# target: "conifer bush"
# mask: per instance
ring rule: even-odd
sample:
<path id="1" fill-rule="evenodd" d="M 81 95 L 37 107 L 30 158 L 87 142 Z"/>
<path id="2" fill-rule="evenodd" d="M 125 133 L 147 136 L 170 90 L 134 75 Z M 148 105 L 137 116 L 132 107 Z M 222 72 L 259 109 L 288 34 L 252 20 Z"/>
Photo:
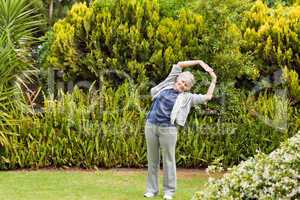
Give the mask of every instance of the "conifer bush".
<path id="1" fill-rule="evenodd" d="M 245 12 L 245 17 L 241 26 L 241 30 L 243 35 L 242 48 L 243 52 L 253 52 L 257 60 L 261 63 L 259 68 L 262 74 L 269 75 L 275 71 L 285 66 L 286 66 L 290 69 L 295 69 L 299 74 L 300 70 L 299 48 L 300 44 L 299 35 L 300 11 L 300 7 L 296 4 L 292 6 L 284 6 L 280 4 L 274 8 L 270 8 L 261 1 L 257 1 L 250 10 Z"/>

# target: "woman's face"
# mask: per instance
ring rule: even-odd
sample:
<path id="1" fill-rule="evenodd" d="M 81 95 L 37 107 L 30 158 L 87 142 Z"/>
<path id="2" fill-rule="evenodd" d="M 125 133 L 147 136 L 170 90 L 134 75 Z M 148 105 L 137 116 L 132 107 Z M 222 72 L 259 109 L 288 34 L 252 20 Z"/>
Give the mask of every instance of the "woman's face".
<path id="1" fill-rule="evenodd" d="M 180 92 L 182 92 L 189 91 L 191 88 L 187 82 L 185 80 L 181 79 L 177 79 L 177 81 L 175 83 L 174 89 Z"/>

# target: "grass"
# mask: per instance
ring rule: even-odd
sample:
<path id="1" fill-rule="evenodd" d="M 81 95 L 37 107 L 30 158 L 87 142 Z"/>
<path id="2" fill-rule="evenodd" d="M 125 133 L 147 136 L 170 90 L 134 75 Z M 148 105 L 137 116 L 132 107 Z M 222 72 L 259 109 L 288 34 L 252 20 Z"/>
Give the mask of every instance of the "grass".
<path id="1" fill-rule="evenodd" d="M 146 200 L 143 196 L 145 187 L 147 171 L 143 170 L 112 169 L 112 170 L 54 170 L 20 171 L 4 171 L 0 172 L 0 197 L 4 200 Z M 196 191 L 202 189 L 208 178 L 204 171 L 196 170 L 189 170 L 179 169 L 177 172 L 177 191 L 174 199 L 181 200 L 190 199 Z M 163 192 L 162 187 L 162 171 L 160 177 L 160 195 L 152 199 L 162 199 Z"/>

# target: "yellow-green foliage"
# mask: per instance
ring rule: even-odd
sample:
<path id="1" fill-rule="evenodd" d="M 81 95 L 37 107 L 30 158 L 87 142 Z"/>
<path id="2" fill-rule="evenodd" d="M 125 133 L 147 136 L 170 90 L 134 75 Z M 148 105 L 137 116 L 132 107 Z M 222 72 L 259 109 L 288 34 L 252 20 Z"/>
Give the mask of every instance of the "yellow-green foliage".
<path id="1" fill-rule="evenodd" d="M 87 7 L 86 4 L 81 3 L 79 4 L 75 4 L 72 8 L 68 15 L 68 17 L 55 23 L 53 27 L 54 36 L 53 41 L 50 47 L 50 53 L 47 59 L 50 65 L 56 68 L 61 69 L 70 68 L 73 73 L 79 71 L 78 67 L 78 63 L 80 59 L 80 52 L 77 48 L 78 44 L 82 41 L 87 38 L 90 27 L 90 23 L 92 14 L 92 10 Z"/>
<path id="2" fill-rule="evenodd" d="M 293 70 L 289 70 L 285 67 L 283 71 L 283 77 L 286 82 L 289 89 L 290 95 L 295 103 L 300 101 L 300 89 L 299 80 L 297 72 Z"/>
<path id="3" fill-rule="evenodd" d="M 156 31 L 155 37 L 156 39 L 154 46 L 158 47 L 150 59 L 150 63 L 155 63 L 158 67 L 162 64 L 165 66 L 171 66 L 171 64 L 175 63 L 181 60 L 184 60 L 188 58 L 203 58 L 203 56 L 200 56 L 202 52 L 201 45 L 206 28 L 204 22 L 203 17 L 199 15 L 194 14 L 187 10 L 182 10 L 179 14 L 178 20 L 170 18 L 166 18 L 162 19 Z M 169 69 L 168 67 L 164 68 L 166 73 Z"/>
<path id="4" fill-rule="evenodd" d="M 128 75 L 138 83 L 145 82 L 149 79 L 157 82 L 167 75 L 172 65 L 182 60 L 199 59 L 209 62 L 219 74 L 219 80 L 226 79 L 234 80 L 237 75 L 246 74 L 254 79 L 257 75 L 252 65 L 245 66 L 246 60 L 239 51 L 238 40 L 241 36 L 238 28 L 224 17 L 220 17 L 217 24 L 211 24 L 215 19 L 204 18 L 201 13 L 196 13 L 186 8 L 179 11 L 175 18 L 161 16 L 158 1 L 148 0 L 129 0 L 102 1 L 98 0 L 89 7 L 82 3 L 74 5 L 66 18 L 54 24 L 52 37 L 48 41 L 49 49 L 43 66 L 54 67 L 62 69 L 70 76 L 86 75 L 94 77 L 100 77 L 104 70 L 119 70 Z"/>
<path id="5" fill-rule="evenodd" d="M 50 54 L 48 58 L 50 64 L 54 67 L 63 69 L 67 65 L 72 68 L 76 71 L 76 65 L 75 67 L 78 58 L 78 54 L 75 48 L 75 39 L 74 37 L 75 31 L 74 27 L 70 25 L 70 24 L 60 20 L 54 26 L 52 31 L 56 32 L 55 38 L 51 46 L 51 49 Z M 62 55 L 59 57 L 54 55 Z"/>
<path id="6" fill-rule="evenodd" d="M 208 1 L 199 1 L 199 5 L 196 7 L 195 11 L 201 15 L 205 24 L 205 29 L 199 49 L 200 49 L 203 55 L 209 56 L 208 63 L 215 67 L 217 70 L 220 80 L 232 81 L 232 78 L 244 75 L 250 79 L 257 79 L 259 75 L 256 65 L 252 61 L 252 56 L 241 54 L 240 49 L 240 41 L 242 38 L 241 32 L 237 22 L 241 20 L 239 14 L 244 10 L 248 10 L 248 9 L 252 3 L 248 0 L 242 2 L 237 0 L 210 0 Z"/>
<path id="7" fill-rule="evenodd" d="M 143 3 L 139 1 L 120 1 L 111 2 L 95 1 L 92 7 L 87 7 L 86 4 L 80 3 L 73 6 L 66 18 L 56 23 L 53 28 L 53 41 L 50 45 L 50 52 L 46 59 L 52 67 L 63 69 L 70 75 L 75 75 L 79 73 L 85 73 L 89 71 L 95 76 L 99 76 L 104 69 L 114 69 L 123 70 L 125 73 L 132 72 L 135 79 L 139 76 L 144 77 L 145 71 L 142 65 L 138 64 L 141 60 L 146 61 L 149 57 L 151 53 L 149 41 L 145 38 L 147 30 L 151 31 L 152 26 L 153 34 L 159 22 L 159 17 L 157 3 L 154 1 L 146 1 Z M 136 63 L 139 69 L 126 69 L 128 64 Z"/>
<path id="8" fill-rule="evenodd" d="M 88 35 L 89 32 L 91 28 L 90 26 L 93 14 L 93 10 L 88 8 L 85 3 L 80 3 L 78 4 L 74 4 L 74 5 L 71 10 L 68 14 L 67 21 L 74 26 L 76 32 L 77 31 L 84 31 L 83 33 L 79 32 L 76 34 L 82 34 Z M 85 35 L 81 35 L 83 36 Z M 82 39 L 84 39 L 83 37 Z"/>
<path id="9" fill-rule="evenodd" d="M 289 7 L 285 7 L 279 4 L 276 8 L 269 8 L 261 1 L 257 1 L 250 11 L 245 12 L 245 19 L 242 25 L 243 38 L 242 47 L 244 51 L 254 52 L 258 59 L 263 59 L 264 62 L 269 65 L 280 66 L 287 66 L 290 68 L 300 68 L 300 60 L 299 56 L 300 46 L 300 37 L 299 39 L 300 31 L 299 27 L 300 25 L 300 6 L 295 5 Z"/>

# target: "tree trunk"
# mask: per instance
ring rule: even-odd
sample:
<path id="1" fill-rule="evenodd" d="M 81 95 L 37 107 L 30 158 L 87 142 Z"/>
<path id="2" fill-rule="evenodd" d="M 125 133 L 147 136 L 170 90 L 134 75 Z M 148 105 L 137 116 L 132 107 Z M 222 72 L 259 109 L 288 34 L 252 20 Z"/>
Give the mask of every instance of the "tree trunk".
<path id="1" fill-rule="evenodd" d="M 49 1 L 49 25 L 52 25 L 53 11 L 53 4 L 54 4 L 53 0 L 49 0 L 48 3 Z"/>

